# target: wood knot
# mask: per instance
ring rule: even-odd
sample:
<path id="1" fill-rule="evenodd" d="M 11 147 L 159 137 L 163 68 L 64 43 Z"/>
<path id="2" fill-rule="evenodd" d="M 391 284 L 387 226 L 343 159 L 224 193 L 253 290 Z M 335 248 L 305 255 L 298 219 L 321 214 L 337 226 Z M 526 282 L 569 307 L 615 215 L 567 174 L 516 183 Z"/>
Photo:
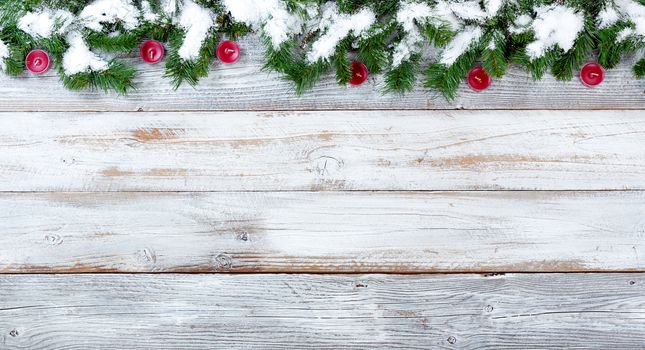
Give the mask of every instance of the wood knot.
<path id="1" fill-rule="evenodd" d="M 61 160 L 62 163 L 68 166 L 71 166 L 77 163 L 76 159 L 73 157 L 62 157 Z"/>
<path id="2" fill-rule="evenodd" d="M 333 176 L 339 173 L 344 166 L 344 161 L 333 157 L 327 156 L 323 156 L 318 158 L 314 161 L 313 172 L 323 177 L 328 176 Z"/>
<path id="3" fill-rule="evenodd" d="M 630 280 L 629 283 L 629 285 L 634 285 L 637 283 L 633 280 Z"/>
<path id="4" fill-rule="evenodd" d="M 232 268 L 233 262 L 232 258 L 228 255 L 223 253 L 216 256 L 215 255 L 214 262 L 215 268 L 219 270 L 228 270 Z"/>
<path id="5" fill-rule="evenodd" d="M 15 337 L 19 336 L 19 331 L 16 329 L 14 329 L 10 331 L 9 334 L 11 337 Z"/>
<path id="6" fill-rule="evenodd" d="M 450 344 L 455 344 L 457 341 L 455 337 L 454 336 L 450 336 L 447 338 L 447 342 Z"/>
<path id="7" fill-rule="evenodd" d="M 247 232 L 238 232 L 236 236 L 236 239 L 239 240 L 246 242 L 249 240 L 249 236 Z"/>
<path id="8" fill-rule="evenodd" d="M 156 262 L 156 254 L 153 249 L 145 248 L 141 250 L 140 250 L 137 255 L 139 260 L 140 261 L 147 264 L 155 264 Z"/>
<path id="9" fill-rule="evenodd" d="M 355 284 L 355 287 L 358 288 L 367 288 L 368 286 L 368 285 L 364 283 L 359 282 Z"/>
<path id="10" fill-rule="evenodd" d="M 491 305 L 488 305 L 484 307 L 484 310 L 489 313 L 493 311 L 494 309 L 495 308 Z"/>
<path id="11" fill-rule="evenodd" d="M 55 246 L 62 244 L 63 240 L 61 236 L 56 234 L 46 234 L 44 238 L 46 243 L 50 245 Z"/>

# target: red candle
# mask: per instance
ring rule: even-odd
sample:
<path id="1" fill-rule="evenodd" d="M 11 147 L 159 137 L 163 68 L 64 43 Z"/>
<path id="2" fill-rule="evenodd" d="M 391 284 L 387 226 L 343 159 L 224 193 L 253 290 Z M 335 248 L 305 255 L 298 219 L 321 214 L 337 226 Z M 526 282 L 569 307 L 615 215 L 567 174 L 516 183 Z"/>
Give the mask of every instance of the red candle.
<path id="1" fill-rule="evenodd" d="M 46 52 L 42 50 L 37 49 L 31 51 L 27 54 L 25 63 L 28 70 L 33 73 L 40 74 L 45 73 L 49 69 L 50 65 L 50 60 L 49 56 Z"/>
<path id="2" fill-rule="evenodd" d="M 143 60 L 147 63 L 154 64 L 160 62 L 164 58 L 165 52 L 164 46 L 160 42 L 153 40 L 146 40 L 140 47 L 140 55 Z"/>
<path id="3" fill-rule="evenodd" d="M 580 73 L 580 78 L 584 85 L 589 87 L 593 87 L 598 85 L 602 83 L 604 79 L 604 70 L 600 64 L 594 63 L 589 63 L 584 65 Z"/>
<path id="4" fill-rule="evenodd" d="M 476 67 L 471 69 L 469 73 L 467 78 L 469 86 L 475 91 L 482 91 L 487 89 L 492 83 L 492 79 L 490 75 L 481 67 Z"/>
<path id="5" fill-rule="evenodd" d="M 236 42 L 230 41 L 224 41 L 218 46 L 216 54 L 220 61 L 228 64 L 236 62 L 240 56 L 240 49 Z"/>
<path id="6" fill-rule="evenodd" d="M 367 79 L 369 75 L 369 72 L 365 64 L 355 61 L 351 63 L 352 75 L 350 81 L 349 79 L 349 84 L 357 86 L 363 84 Z"/>

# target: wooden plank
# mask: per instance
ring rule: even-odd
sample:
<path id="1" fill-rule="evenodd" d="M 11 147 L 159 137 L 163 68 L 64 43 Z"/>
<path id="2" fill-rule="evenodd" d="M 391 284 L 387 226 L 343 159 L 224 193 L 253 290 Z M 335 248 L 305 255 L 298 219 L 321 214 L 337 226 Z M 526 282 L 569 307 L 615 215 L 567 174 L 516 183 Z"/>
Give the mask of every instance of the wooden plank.
<path id="1" fill-rule="evenodd" d="M 31 76 L 15 79 L 0 74 L 0 111 L 120 111 L 257 110 L 420 109 L 638 109 L 645 107 L 645 80 L 635 79 L 631 71 L 636 58 L 629 59 L 616 69 L 607 72 L 607 77 L 602 86 L 592 89 L 585 87 L 577 80 L 569 82 L 559 82 L 549 75 L 539 82 L 533 82 L 527 73 L 515 67 L 511 68 L 505 78 L 494 82 L 493 86 L 484 93 L 473 92 L 463 83 L 458 98 L 453 104 L 420 87 L 404 96 L 382 94 L 383 78 L 375 75 L 362 88 L 339 87 L 331 75 L 324 78 L 314 90 L 301 97 L 295 97 L 292 86 L 277 74 L 262 71 L 263 51 L 257 38 L 249 38 L 240 42 L 245 54 L 239 63 L 232 65 L 214 64 L 210 77 L 203 79 L 196 90 L 186 85 L 175 92 L 169 81 L 163 77 L 163 65 L 147 65 L 134 58 L 127 61 L 139 69 L 141 73 L 137 81 L 138 90 L 125 97 L 95 92 L 71 92 L 64 89 L 53 72 L 41 77 Z"/>
<path id="2" fill-rule="evenodd" d="M 463 111 L 423 112 L 419 111 L 295 112 L 145 113 L 0 113 L 0 191 L 291 191 L 362 190 L 643 190 L 645 184 L 645 110 L 633 111 Z"/>
<path id="3" fill-rule="evenodd" d="M 645 274 L 558 274 L 534 275 L 514 274 L 505 276 L 449 275 L 402 276 L 365 275 L 348 276 L 294 275 L 34 275 L 0 276 L 0 347 L 8 349 L 254 349 L 530 349 L 596 348 L 641 349 L 645 341 Z"/>
<path id="4" fill-rule="evenodd" d="M 68 193 L 6 193 L 0 195 L 0 273 L 159 272 L 302 272 L 333 273 L 492 272 L 645 271 L 645 192 L 603 192 L 503 192 L 397 193 L 393 192 L 309 193 Z"/>

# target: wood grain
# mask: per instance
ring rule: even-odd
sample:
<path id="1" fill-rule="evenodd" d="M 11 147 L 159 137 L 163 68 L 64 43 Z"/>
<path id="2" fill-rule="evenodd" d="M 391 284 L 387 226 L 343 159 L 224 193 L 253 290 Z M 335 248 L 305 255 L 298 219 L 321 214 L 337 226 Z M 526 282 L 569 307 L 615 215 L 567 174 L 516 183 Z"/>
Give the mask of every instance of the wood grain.
<path id="1" fill-rule="evenodd" d="M 636 59 L 631 57 L 617 68 L 608 72 L 604 84 L 594 89 L 585 88 L 576 78 L 570 82 L 559 82 L 549 75 L 539 82 L 533 82 L 527 73 L 515 67 L 511 68 L 505 78 L 495 81 L 490 89 L 483 93 L 473 92 L 463 83 L 456 101 L 450 103 L 435 94 L 420 87 L 405 96 L 383 94 L 383 80 L 381 76 L 374 76 L 364 85 L 358 88 L 350 87 L 339 87 L 332 75 L 326 76 L 314 90 L 301 97 L 295 96 L 293 88 L 277 74 L 262 71 L 263 53 L 258 38 L 252 37 L 242 41 L 243 57 L 238 63 L 231 65 L 214 64 L 210 77 L 203 79 L 196 89 L 186 86 L 174 91 L 168 79 L 163 78 L 163 65 L 148 65 L 135 58 L 127 60 L 142 72 L 137 80 L 138 90 L 125 97 L 97 92 L 71 92 L 64 89 L 53 72 L 43 76 L 26 76 L 19 78 L 10 78 L 0 73 L 0 111 L 138 111 L 251 110 L 323 110 L 458 109 L 642 109 L 645 105 L 645 80 L 634 79 L 631 69 Z"/>
<path id="2" fill-rule="evenodd" d="M 262 193 L 29 193 L 0 195 L 0 273 L 161 272 L 314 272 L 319 273 L 520 272 L 637 271 L 645 270 L 645 192 L 420 192 Z"/>
<path id="3" fill-rule="evenodd" d="M 641 349 L 645 341 L 645 274 L 515 275 L 489 277 L 473 275 L 395 276 L 370 275 L 332 276 L 306 275 L 138 275 L 0 276 L 0 347 L 7 349 L 248 349 L 565 349 Z"/>
<path id="4" fill-rule="evenodd" d="M 173 113 L 0 113 L 0 191 L 308 191 L 355 190 L 645 190 L 645 110 L 633 111 L 411 111 L 263 112 Z"/>

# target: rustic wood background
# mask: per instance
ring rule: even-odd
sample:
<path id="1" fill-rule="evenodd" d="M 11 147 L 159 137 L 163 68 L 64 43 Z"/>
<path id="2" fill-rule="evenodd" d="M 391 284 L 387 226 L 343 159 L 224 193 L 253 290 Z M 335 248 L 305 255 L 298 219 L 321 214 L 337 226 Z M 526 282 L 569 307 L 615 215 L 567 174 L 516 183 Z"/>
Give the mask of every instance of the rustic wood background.
<path id="1" fill-rule="evenodd" d="M 340 88 L 330 76 L 301 98 L 277 75 L 261 71 L 262 52 L 257 39 L 243 39 L 244 59 L 232 66 L 213 65 L 212 74 L 196 89 L 185 86 L 174 92 L 159 66 L 140 65 L 139 90 L 127 96 L 63 90 L 54 74 L 0 80 L 0 349 L 202 349 L 206 348 L 361 349 L 645 348 L 645 81 L 632 78 L 632 58 L 608 73 L 605 84 L 592 90 L 575 81 L 563 83 L 549 77 L 537 83 L 516 68 L 486 92 L 476 94 L 464 87 L 452 104 L 419 88 L 406 96 L 381 94 L 382 77 L 373 77 L 362 87 Z"/>

